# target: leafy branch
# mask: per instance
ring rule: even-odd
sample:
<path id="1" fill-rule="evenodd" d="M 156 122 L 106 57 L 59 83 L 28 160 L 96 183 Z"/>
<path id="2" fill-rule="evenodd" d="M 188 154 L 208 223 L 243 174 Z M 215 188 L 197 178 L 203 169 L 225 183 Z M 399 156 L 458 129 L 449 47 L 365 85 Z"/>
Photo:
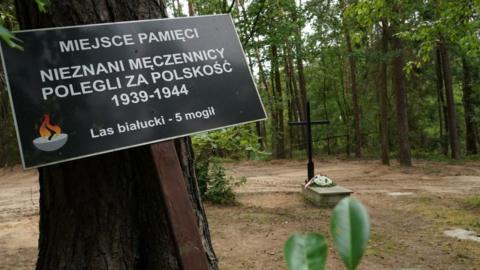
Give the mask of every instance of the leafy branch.
<path id="1" fill-rule="evenodd" d="M 347 270 L 355 270 L 359 264 L 366 249 L 370 233 L 370 227 L 368 214 L 363 205 L 354 199 L 347 197 L 338 203 L 334 209 L 331 219 L 331 233 L 336 248 Z M 284 247 L 284 256 L 289 270 L 321 270 L 325 269 L 328 249 L 325 238 L 322 234 L 311 233 L 306 235 L 300 235 L 296 234 L 290 237 Z"/>
<path id="2" fill-rule="evenodd" d="M 23 50 L 23 46 L 19 44 L 23 42 L 22 41 L 14 36 L 13 32 L 12 34 L 8 29 L 7 30 L 4 26 L 0 25 L 0 38 L 10 47 L 16 49 Z"/>
<path id="3" fill-rule="evenodd" d="M 23 43 L 20 39 L 16 38 L 14 34 L 4 26 L 4 24 L 3 19 L 0 23 L 0 39 L 4 41 L 9 47 L 16 49 L 23 50 L 24 49 L 21 43 Z M 39 11 L 42 13 L 46 13 L 48 8 L 50 4 L 50 0 L 35 0 L 36 3 Z"/>

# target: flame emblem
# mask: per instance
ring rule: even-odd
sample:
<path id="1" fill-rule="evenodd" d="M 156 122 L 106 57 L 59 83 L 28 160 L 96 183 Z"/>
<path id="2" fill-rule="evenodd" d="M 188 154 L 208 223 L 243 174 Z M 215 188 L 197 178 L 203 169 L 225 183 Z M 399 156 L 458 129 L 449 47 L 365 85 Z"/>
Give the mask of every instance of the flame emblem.
<path id="1" fill-rule="evenodd" d="M 60 127 L 56 125 L 52 125 L 50 122 L 50 116 L 47 114 L 45 114 L 41 125 L 39 131 L 41 137 L 48 138 L 49 141 L 52 140 L 53 136 L 56 135 L 61 134 L 61 129 Z"/>
<path id="2" fill-rule="evenodd" d="M 33 142 L 34 146 L 39 150 L 48 152 L 55 151 L 59 149 L 64 146 L 68 139 L 68 135 L 62 132 L 60 126 L 52 124 L 49 114 L 45 114 L 42 122 L 38 131 L 39 131 L 40 137 L 36 138 Z"/>

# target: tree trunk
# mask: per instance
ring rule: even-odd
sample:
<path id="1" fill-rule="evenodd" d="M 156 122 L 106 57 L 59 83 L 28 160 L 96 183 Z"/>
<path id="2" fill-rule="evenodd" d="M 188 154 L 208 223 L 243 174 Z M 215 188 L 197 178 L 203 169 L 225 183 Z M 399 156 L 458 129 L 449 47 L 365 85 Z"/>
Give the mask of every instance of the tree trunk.
<path id="1" fill-rule="evenodd" d="M 118 269 L 122 270 L 143 269 L 183 269 L 179 254 L 184 254 L 185 250 L 179 250 L 174 240 L 173 225 L 169 220 L 162 189 L 158 173 L 154 160 L 157 148 L 153 146 L 144 146 L 45 167 L 39 168 L 40 200 L 40 228 L 39 251 L 36 270 L 65 269 Z M 73 0 L 51 0 L 47 15 L 39 13 L 34 1 L 26 0 L 16 0 L 16 9 L 20 27 L 26 29 L 130 20 L 167 17 L 164 2 L 153 0 L 128 1 L 124 0 L 87 1 Z M 178 179 L 189 191 L 189 203 L 194 213 L 210 269 L 218 269 L 209 234 L 207 221 L 199 194 L 193 163 L 192 150 L 188 138 L 175 140 L 175 147 L 183 174 L 183 179 Z"/>
<path id="2" fill-rule="evenodd" d="M 255 47 L 255 57 L 257 61 L 259 70 L 259 78 L 263 85 L 267 98 L 267 106 L 272 107 L 271 104 L 271 99 L 272 95 L 270 89 L 267 78 L 267 76 L 264 71 L 263 67 L 263 63 L 261 60 L 259 51 L 257 47 Z M 260 126 L 256 126 L 260 128 L 261 140 L 262 141 L 261 146 L 261 150 L 265 150 L 268 143 L 267 140 L 266 122 L 262 122 Z"/>
<path id="3" fill-rule="evenodd" d="M 358 93 L 356 75 L 356 62 L 355 58 L 353 54 L 353 50 L 351 42 L 351 38 L 348 30 L 345 28 L 345 36 L 347 48 L 348 58 L 349 63 L 350 83 L 352 98 L 353 119 L 354 129 L 355 153 L 356 157 L 361 157 L 362 155 L 361 149 L 362 145 L 362 139 L 360 121 L 360 109 L 358 99 Z"/>
<path id="4" fill-rule="evenodd" d="M 176 14 L 174 14 L 175 17 L 179 17 L 183 16 L 183 10 L 182 5 L 179 0 L 176 0 L 176 4 L 177 10 Z"/>
<path id="5" fill-rule="evenodd" d="M 283 53 L 284 69 L 286 81 L 287 94 L 288 92 L 287 100 L 288 118 L 288 122 L 293 122 L 298 121 L 298 115 L 299 111 L 296 109 L 295 96 L 296 96 L 294 91 L 292 75 L 287 53 Z M 288 140 L 289 146 L 288 155 L 292 159 L 294 146 L 297 146 L 299 136 L 296 136 L 296 129 L 288 128 Z"/>
<path id="6" fill-rule="evenodd" d="M 411 158 L 409 136 L 408 113 L 407 92 L 405 82 L 403 51 L 403 45 L 401 40 L 397 37 L 393 35 L 391 36 L 392 48 L 395 53 L 392 63 L 393 86 L 395 93 L 396 105 L 397 127 L 399 150 L 398 158 L 401 166 L 412 166 Z"/>
<path id="7" fill-rule="evenodd" d="M 323 104 L 324 114 L 325 120 L 330 120 L 330 119 L 327 106 L 327 90 L 328 92 L 327 85 L 327 78 L 328 77 L 324 76 L 323 81 L 323 92 L 322 90 L 323 96 Z M 327 155 L 331 155 L 332 154 L 331 150 L 330 139 L 330 129 L 328 128 L 326 128 L 327 146 Z"/>
<path id="8" fill-rule="evenodd" d="M 264 122 L 257 121 L 256 123 L 255 121 L 255 132 L 257 136 L 257 141 L 259 145 L 261 150 L 264 150 L 265 148 L 265 142 L 266 144 L 264 137 L 267 136 L 263 133 L 264 129 Z M 253 70 L 253 63 L 252 59 L 251 52 L 245 52 L 247 53 L 247 57 L 250 70 Z M 249 153 L 248 155 L 247 153 L 247 159 L 248 157 Z"/>
<path id="9" fill-rule="evenodd" d="M 0 168 L 5 167 L 11 166 L 19 163 L 19 157 L 13 121 L 10 109 L 9 99 L 8 94 L 6 87 L 6 83 L 3 71 L 3 67 L 0 67 L 0 131 Z"/>
<path id="10" fill-rule="evenodd" d="M 467 155 L 473 155 L 478 153 L 477 145 L 477 141 L 475 129 L 476 125 L 475 116 L 475 107 L 473 91 L 472 86 L 473 85 L 472 78 L 471 67 L 466 58 L 462 58 L 463 70 L 463 100 L 465 120 L 466 132 L 466 151 Z"/>
<path id="11" fill-rule="evenodd" d="M 444 95 L 442 65 L 442 61 L 440 51 L 437 47 L 436 52 L 436 74 L 437 80 L 436 79 L 437 88 L 437 95 L 438 105 L 439 117 L 440 141 L 442 149 L 442 153 L 446 156 L 448 156 L 448 149 L 449 151 L 448 142 L 448 136 L 444 135 L 448 132 L 448 119 L 447 112 Z"/>
<path id="12" fill-rule="evenodd" d="M 292 13 L 293 18 L 292 19 L 293 23 L 296 24 L 294 36 L 295 50 L 295 60 L 297 69 L 298 81 L 298 90 L 295 83 L 295 88 L 297 95 L 297 105 L 299 110 L 300 116 L 300 121 L 306 121 L 307 116 L 306 115 L 307 92 L 306 87 L 304 67 L 303 61 L 304 57 L 303 50 L 303 43 L 301 34 L 302 26 L 298 19 L 298 14 L 297 10 L 296 1 L 292 1 L 293 8 Z M 302 134 L 300 142 L 301 149 L 307 149 L 307 143 L 306 139 L 307 127 L 303 126 L 299 128 Z M 301 7 L 301 0 L 299 4 Z M 291 69 L 293 70 L 293 64 Z M 294 78 L 293 72 L 292 73 Z"/>
<path id="13" fill-rule="evenodd" d="M 303 121 L 307 118 L 304 118 L 303 113 L 305 109 L 305 104 L 302 105 L 301 97 L 295 76 L 293 61 L 293 53 L 288 44 L 286 44 L 285 49 L 284 59 L 285 63 L 285 71 L 287 84 L 290 96 L 289 98 L 290 106 L 292 110 L 292 119 L 289 119 L 290 122 Z M 290 137 L 294 144 L 294 149 L 304 150 L 306 146 L 306 129 L 302 126 L 298 128 L 289 128 L 289 132 L 292 136 Z"/>
<path id="14" fill-rule="evenodd" d="M 292 1 L 293 8 L 292 13 L 292 21 L 295 25 L 294 41 L 295 47 L 295 53 L 296 51 L 295 57 L 297 68 L 298 81 L 299 91 L 299 99 L 301 110 L 301 117 L 304 122 L 306 118 L 306 107 L 307 97 L 305 77 L 304 67 L 303 60 L 303 56 L 302 39 L 301 32 L 302 28 L 301 24 L 298 19 L 298 14 L 297 10 L 296 1 Z M 306 141 L 305 144 L 306 147 Z"/>
<path id="15" fill-rule="evenodd" d="M 195 16 L 196 13 L 194 3 L 192 1 L 194 0 L 188 0 L 188 10 L 189 16 Z"/>
<path id="16" fill-rule="evenodd" d="M 442 60 L 442 66 L 444 82 L 446 94 L 446 99 L 448 114 L 448 124 L 449 138 L 451 150 L 451 156 L 454 160 L 460 158 L 460 150 L 458 132 L 457 126 L 456 109 L 453 91 L 451 70 L 448 49 L 446 45 L 445 41 L 440 41 L 439 44 L 440 52 Z"/>
<path id="17" fill-rule="evenodd" d="M 299 40 L 296 43 L 296 60 L 298 77 L 299 93 L 300 91 L 299 99 L 302 104 L 302 109 L 301 111 L 303 120 L 304 119 L 306 119 L 306 112 L 304 108 L 307 101 L 306 85 L 304 71 L 303 59 L 301 43 L 302 42 L 299 36 Z M 296 34 L 296 36 L 298 36 L 301 34 Z"/>
<path id="18" fill-rule="evenodd" d="M 340 57 L 339 61 L 343 64 L 339 65 L 339 74 L 341 85 L 341 91 L 342 97 L 341 97 L 343 104 L 344 109 L 343 122 L 345 126 L 345 134 L 346 132 L 345 141 L 345 145 L 346 155 L 350 157 L 351 150 L 350 141 L 351 123 L 350 125 L 351 119 L 350 121 L 351 115 L 351 110 L 347 101 L 346 94 L 346 85 L 348 85 L 348 79 L 345 75 L 346 64 L 346 60 Z M 338 102 L 340 108 L 340 102 Z"/>
<path id="19" fill-rule="evenodd" d="M 387 75 L 388 67 L 387 63 L 388 45 L 388 28 L 387 24 L 384 19 L 382 22 L 382 41 L 381 39 L 382 47 L 383 59 L 381 68 L 380 79 L 379 93 L 380 113 L 380 130 L 381 148 L 381 152 L 382 164 L 386 165 L 390 165 L 389 154 L 389 146 L 388 123 L 388 84 Z"/>
<path id="20" fill-rule="evenodd" d="M 273 138 L 272 142 L 274 149 L 275 158 L 282 159 L 286 157 L 285 155 L 284 124 L 283 99 L 283 95 L 282 90 L 280 73 L 279 66 L 279 61 L 278 50 L 277 45 L 271 45 L 272 61 L 272 69 L 274 77 L 274 88 L 273 86 L 274 99 L 273 104 L 276 117 L 275 121 L 272 123 L 274 127 L 272 137 Z"/>

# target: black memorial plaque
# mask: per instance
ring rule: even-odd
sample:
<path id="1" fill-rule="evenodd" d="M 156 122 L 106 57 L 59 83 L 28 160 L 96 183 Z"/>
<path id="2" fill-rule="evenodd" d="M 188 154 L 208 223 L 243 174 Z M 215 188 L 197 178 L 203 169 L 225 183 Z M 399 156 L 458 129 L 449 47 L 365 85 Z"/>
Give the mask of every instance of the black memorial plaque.
<path id="1" fill-rule="evenodd" d="M 2 45 L 2 55 L 12 103 L 23 164 L 25 168 L 36 167 L 155 142 L 206 131 L 266 119 L 266 114 L 255 86 L 233 23 L 229 14 L 175 19 L 163 19 L 20 31 L 14 34 L 23 42 L 24 52 Z"/>

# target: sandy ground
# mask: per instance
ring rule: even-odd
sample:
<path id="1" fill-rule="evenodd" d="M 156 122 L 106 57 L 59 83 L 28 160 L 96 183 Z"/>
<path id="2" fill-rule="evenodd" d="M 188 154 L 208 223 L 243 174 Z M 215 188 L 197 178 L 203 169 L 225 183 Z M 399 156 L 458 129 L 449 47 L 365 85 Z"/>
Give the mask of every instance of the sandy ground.
<path id="1" fill-rule="evenodd" d="M 12 170 L 6 170 L 0 171 L 0 269 L 32 269 L 37 253 L 38 225 L 38 192 L 36 172 L 34 171 L 23 172 L 19 167 Z"/>
<path id="2" fill-rule="evenodd" d="M 380 165 L 378 161 L 348 161 L 334 159 L 316 161 L 317 171 L 329 176 L 341 185 L 354 190 L 354 196 L 365 204 L 371 216 L 372 232 L 367 253 L 359 269 L 480 269 L 480 243 L 447 237 L 443 232 L 450 229 L 459 228 L 474 230 L 480 233 L 480 209 L 467 204 L 465 198 L 474 195 L 480 195 L 480 162 L 456 164 L 416 161 L 413 169 L 402 169 L 396 165 L 389 167 Z M 216 252 L 222 269 L 262 269 L 285 269 L 282 252 L 283 244 L 293 232 L 321 232 L 326 235 L 329 245 L 328 269 L 343 269 L 328 233 L 330 210 L 317 208 L 304 202 L 298 185 L 306 178 L 305 161 L 272 161 L 267 162 L 247 162 L 226 164 L 230 175 L 247 177 L 247 184 L 237 189 L 239 204 L 234 206 L 215 206 L 207 204 L 206 208 Z M 14 170 L 0 171 L 0 269 L 32 269 L 35 261 L 38 232 L 38 190 L 35 171 Z M 391 192 L 396 192 L 397 196 L 392 196 Z"/>

